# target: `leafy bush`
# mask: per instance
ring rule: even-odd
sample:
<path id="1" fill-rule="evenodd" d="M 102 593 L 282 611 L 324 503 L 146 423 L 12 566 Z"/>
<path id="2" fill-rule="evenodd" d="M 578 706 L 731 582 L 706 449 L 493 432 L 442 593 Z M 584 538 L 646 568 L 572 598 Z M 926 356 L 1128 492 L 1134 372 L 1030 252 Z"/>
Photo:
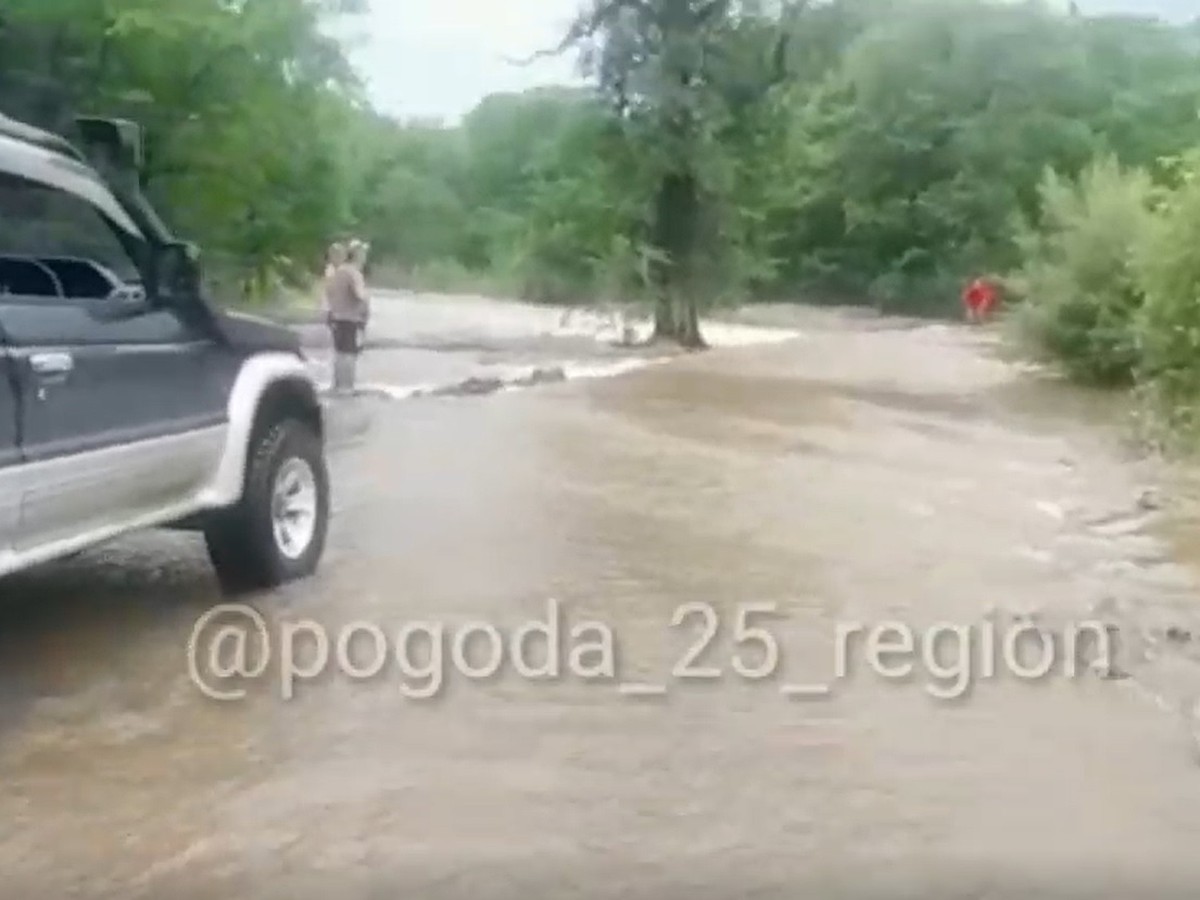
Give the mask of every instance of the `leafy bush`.
<path id="1" fill-rule="evenodd" d="M 1123 170 L 1115 160 L 1105 159 L 1094 163 L 1073 183 L 1049 173 L 1040 187 L 1042 211 L 1039 227 L 1023 227 L 1019 237 L 1025 263 L 1012 279 L 1022 293 L 1014 320 L 1019 332 L 1037 352 L 1057 362 L 1072 377 L 1091 384 L 1113 386 L 1133 384 L 1139 366 L 1139 343 L 1134 319 L 1144 300 L 1135 263 L 1136 254 L 1152 225 L 1155 189 L 1147 173 Z"/>
<path id="2" fill-rule="evenodd" d="M 1174 430 L 1193 436 L 1200 432 L 1200 151 L 1182 163 L 1180 183 L 1168 196 L 1138 246 L 1137 269 L 1146 298 L 1136 322 L 1141 356 L 1139 375 L 1156 414 Z"/>

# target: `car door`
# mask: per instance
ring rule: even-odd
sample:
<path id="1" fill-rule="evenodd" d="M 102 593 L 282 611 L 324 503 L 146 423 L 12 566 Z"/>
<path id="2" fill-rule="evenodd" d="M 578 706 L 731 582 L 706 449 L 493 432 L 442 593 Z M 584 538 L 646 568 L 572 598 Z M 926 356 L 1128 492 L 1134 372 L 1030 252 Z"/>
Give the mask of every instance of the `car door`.
<path id="1" fill-rule="evenodd" d="M 0 327 L 7 338 L 20 415 L 18 420 L 23 460 L 21 512 L 14 545 L 18 551 L 148 523 L 193 495 L 211 473 L 223 446 L 225 417 L 224 350 L 202 327 L 174 310 L 148 307 L 131 318 L 112 315 L 104 297 L 65 295 L 0 294 Z M 7 205 L 22 215 L 25 239 L 0 248 L 0 254 L 91 259 L 122 280 L 136 292 L 138 273 L 109 224 L 86 200 L 53 188 L 0 175 L 0 219 Z"/>

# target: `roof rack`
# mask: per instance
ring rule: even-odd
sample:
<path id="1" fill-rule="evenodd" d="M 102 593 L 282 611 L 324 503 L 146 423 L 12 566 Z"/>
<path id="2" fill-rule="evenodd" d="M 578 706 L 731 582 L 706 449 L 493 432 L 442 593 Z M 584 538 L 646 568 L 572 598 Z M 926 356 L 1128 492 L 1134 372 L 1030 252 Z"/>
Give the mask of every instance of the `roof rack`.
<path id="1" fill-rule="evenodd" d="M 40 147 L 47 150 L 67 156 L 77 161 L 84 162 L 84 157 L 70 142 L 61 136 L 24 123 L 0 113 L 0 136 L 5 136 Z"/>

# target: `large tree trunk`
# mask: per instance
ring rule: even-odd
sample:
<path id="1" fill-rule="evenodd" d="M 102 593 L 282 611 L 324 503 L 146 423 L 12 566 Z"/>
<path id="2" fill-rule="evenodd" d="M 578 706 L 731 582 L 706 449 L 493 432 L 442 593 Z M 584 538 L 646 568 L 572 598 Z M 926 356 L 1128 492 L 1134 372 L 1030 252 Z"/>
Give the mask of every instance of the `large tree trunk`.
<path id="1" fill-rule="evenodd" d="M 677 332 L 674 307 L 669 291 L 669 275 L 662 281 L 656 281 L 655 285 L 656 299 L 655 303 L 654 326 L 651 341 L 675 340 Z"/>
<path id="2" fill-rule="evenodd" d="M 679 298 L 682 307 L 677 326 L 677 340 L 683 348 L 695 350 L 708 348 L 700 330 L 698 309 L 694 293 L 688 290 L 686 297 Z"/>
<path id="3" fill-rule="evenodd" d="M 651 284 L 655 295 L 655 307 L 653 341 L 675 341 L 677 329 L 672 289 L 674 280 L 675 261 L 668 242 L 670 237 L 668 225 L 672 200 L 667 177 L 660 182 L 656 198 L 653 225 L 653 242 L 659 255 L 650 262 Z"/>
<path id="4" fill-rule="evenodd" d="M 698 187 L 691 172 L 671 172 L 662 177 L 656 199 L 654 223 L 654 243 L 665 258 L 654 263 L 654 285 L 656 297 L 654 339 L 671 341 L 691 349 L 700 349 L 706 346 L 699 329 L 699 314 L 691 279 L 692 265 L 697 249 L 699 204 Z"/>

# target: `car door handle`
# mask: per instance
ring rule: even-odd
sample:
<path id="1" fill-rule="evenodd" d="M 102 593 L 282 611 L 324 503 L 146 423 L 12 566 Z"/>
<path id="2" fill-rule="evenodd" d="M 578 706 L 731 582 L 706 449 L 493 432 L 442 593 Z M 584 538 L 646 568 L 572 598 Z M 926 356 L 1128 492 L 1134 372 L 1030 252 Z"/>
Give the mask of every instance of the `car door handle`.
<path id="1" fill-rule="evenodd" d="M 30 365 L 34 372 L 40 375 L 51 375 L 68 373 L 73 370 L 74 364 L 73 356 L 69 353 L 63 352 L 47 352 L 34 354 L 30 358 Z"/>

